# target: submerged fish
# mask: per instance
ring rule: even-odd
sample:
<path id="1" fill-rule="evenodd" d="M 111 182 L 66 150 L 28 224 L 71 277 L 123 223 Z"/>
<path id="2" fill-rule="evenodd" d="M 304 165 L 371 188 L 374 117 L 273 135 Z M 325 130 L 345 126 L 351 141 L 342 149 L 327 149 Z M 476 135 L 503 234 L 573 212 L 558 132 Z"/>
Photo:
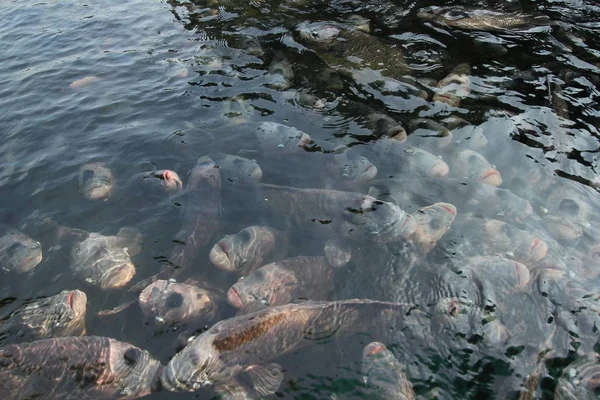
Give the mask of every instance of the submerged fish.
<path id="1" fill-rule="evenodd" d="M 453 69 L 448 76 L 438 82 L 436 92 L 433 97 L 433 101 L 436 101 L 448 104 L 455 107 L 459 106 L 462 100 L 469 96 L 471 92 L 470 83 L 471 67 L 466 64 L 460 64 Z"/>
<path id="2" fill-rule="evenodd" d="M 149 204 L 152 204 L 168 197 L 180 193 L 183 189 L 183 184 L 177 173 L 171 170 L 163 170 L 149 171 L 136 174 L 130 178 L 127 182 L 117 188 L 114 198 L 128 206 L 135 207 L 142 207 Z"/>
<path id="3" fill-rule="evenodd" d="M 282 54 L 278 54 L 271 63 L 268 69 L 269 76 L 268 77 L 268 82 L 267 86 L 273 89 L 280 90 L 284 90 L 289 88 L 292 84 L 294 77 L 294 73 L 290 63 Z"/>
<path id="4" fill-rule="evenodd" d="M 260 182 L 263 172 L 258 163 L 254 160 L 230 154 L 216 153 L 212 153 L 209 157 L 213 160 L 219 169 L 222 183 L 255 183 Z"/>
<path id="5" fill-rule="evenodd" d="M 47 339 L 16 345 L 10 345 L 0 348 L 0 389 L 5 400 L 21 400 L 37 398 L 50 400 L 113 399 L 136 399 L 149 394 L 159 388 L 157 379 L 162 369 L 160 363 L 152 358 L 149 353 L 127 343 L 104 337 L 90 336 L 86 337 L 68 337 Z"/>
<path id="6" fill-rule="evenodd" d="M 168 323 L 205 322 L 214 320 L 219 310 L 220 301 L 218 299 L 219 295 L 211 290 L 206 289 L 192 281 L 184 283 L 180 283 L 169 280 L 158 280 L 145 288 L 140 294 L 138 302 L 144 314 L 158 321 Z"/>
<path id="7" fill-rule="evenodd" d="M 182 226 L 176 236 L 176 245 L 169 258 L 169 262 L 176 267 L 179 272 L 190 265 L 198 250 L 204 247 L 209 241 L 219 226 L 219 220 L 221 201 L 221 176 L 216 164 L 210 157 L 204 156 L 199 158 L 191 172 L 186 191 Z"/>
<path id="8" fill-rule="evenodd" d="M 0 270 L 6 272 L 19 274 L 31 271 L 42 261 L 42 248 L 40 243 L 21 232 L 4 224 L 0 224 Z"/>
<path id="9" fill-rule="evenodd" d="M 333 270 L 325 257 L 294 257 L 265 265 L 241 279 L 230 288 L 227 294 L 227 300 L 233 307 L 240 308 L 252 302 L 257 301 L 268 306 L 274 306 L 286 304 L 298 299 L 325 300 L 332 287 Z"/>
<path id="10" fill-rule="evenodd" d="M 81 167 L 79 171 L 79 186 L 82 193 L 85 198 L 91 200 L 104 200 L 111 196 L 114 180 L 111 170 L 106 167 L 104 163 L 90 163 Z"/>
<path id="11" fill-rule="evenodd" d="M 264 262 L 275 253 L 287 247 L 287 235 L 281 231 L 265 226 L 250 226 L 233 235 L 227 235 L 217 242 L 210 251 L 209 258 L 214 265 L 222 270 L 236 272 L 243 276 L 249 274 L 266 263 Z"/>
<path id="12" fill-rule="evenodd" d="M 393 139 L 381 138 L 371 145 L 371 150 L 378 156 L 373 158 L 380 161 L 378 165 L 380 170 L 387 171 L 397 176 L 415 175 L 430 178 L 442 178 L 447 176 L 450 170 L 448 164 L 440 157 L 420 148 L 408 145 Z"/>
<path id="13" fill-rule="evenodd" d="M 455 28 L 477 30 L 492 31 L 514 29 L 525 29 L 540 25 L 547 25 L 550 21 L 545 17 L 535 17 L 518 13 L 508 13 L 491 10 L 482 9 L 468 8 L 461 6 L 451 6 L 443 7 L 434 6 L 421 9 L 417 14 L 418 17 L 424 20 Z"/>
<path id="14" fill-rule="evenodd" d="M 214 385 L 226 384 L 236 377 L 247 377 L 257 391 L 264 395 L 275 392 L 283 379 L 283 373 L 280 366 L 268 363 L 275 358 L 309 345 L 319 343 L 319 339 L 334 339 L 361 332 L 372 333 L 380 330 L 390 332 L 390 324 L 397 330 L 396 324 L 403 324 L 402 320 L 411 313 L 419 313 L 408 305 L 367 300 L 354 299 L 336 302 L 308 302 L 272 307 L 221 321 L 191 341 L 182 351 L 175 355 L 164 369 L 161 380 L 164 388 L 170 391 L 194 391 Z"/>
<path id="15" fill-rule="evenodd" d="M 340 178 L 352 181 L 364 182 L 374 179 L 377 174 L 377 167 L 367 158 L 358 153 L 355 149 L 343 146 L 340 146 L 333 151 L 327 162 L 327 167 L 336 178 Z"/>
<path id="16" fill-rule="evenodd" d="M 19 341 L 29 341 L 53 337 L 85 335 L 85 319 L 87 307 L 87 297 L 84 292 L 77 290 L 64 291 L 56 295 L 37 300 L 14 312 L 4 324 L 0 326 L 0 336 L 9 335 L 8 339 L 12 342 Z"/>
<path id="17" fill-rule="evenodd" d="M 273 122 L 264 122 L 259 124 L 255 131 L 260 146 L 263 151 L 273 154 L 288 154 L 297 152 L 310 143 L 311 139 L 309 135 L 293 127 Z"/>
<path id="18" fill-rule="evenodd" d="M 406 376 L 400 363 L 386 346 L 378 342 L 372 342 L 364 347 L 362 355 L 362 363 L 361 372 L 364 382 L 373 392 L 378 398 L 389 400 L 414 400 L 415 394 L 412 385 Z"/>
<path id="19" fill-rule="evenodd" d="M 555 400 L 576 400 L 574 399 L 588 400 L 597 399 L 598 393 L 600 389 L 600 382 L 598 378 L 600 375 L 600 360 L 596 354 L 585 356 L 576 361 L 565 368 L 562 375 L 559 379 L 555 391 Z"/>
<path id="20" fill-rule="evenodd" d="M 454 155 L 451 164 L 452 168 L 452 172 L 456 177 L 472 179 L 489 185 L 497 187 L 502 184 L 502 177 L 499 171 L 491 165 L 487 159 L 479 153 L 472 150 L 464 149 Z"/>

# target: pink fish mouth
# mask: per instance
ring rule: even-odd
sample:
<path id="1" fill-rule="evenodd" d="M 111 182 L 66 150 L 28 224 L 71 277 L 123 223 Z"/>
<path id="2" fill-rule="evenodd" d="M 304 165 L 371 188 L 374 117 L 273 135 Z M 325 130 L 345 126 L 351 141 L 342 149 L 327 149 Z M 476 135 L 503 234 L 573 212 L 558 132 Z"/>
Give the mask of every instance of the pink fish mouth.
<path id="1" fill-rule="evenodd" d="M 368 355 L 370 356 L 375 355 L 385 350 L 386 350 L 386 348 L 383 344 L 379 343 L 372 345 L 367 354 Z"/>
<path id="2" fill-rule="evenodd" d="M 74 291 L 70 291 L 72 292 L 69 292 L 67 300 L 70 307 L 71 308 L 73 309 L 74 307 L 74 296 L 75 292 Z"/>
<path id="3" fill-rule="evenodd" d="M 501 185 L 502 181 L 502 179 L 500 173 L 495 169 L 488 169 L 481 174 L 479 178 L 480 181 L 496 187 Z"/>
<path id="4" fill-rule="evenodd" d="M 228 291 L 227 294 L 227 300 L 229 304 L 236 308 L 240 308 L 243 307 L 243 302 L 241 298 L 241 297 L 233 285 Z"/>
<path id="5" fill-rule="evenodd" d="M 453 216 L 455 217 L 457 215 L 457 211 L 456 207 L 452 206 L 451 204 L 439 204 L 439 206 L 447 211 Z"/>

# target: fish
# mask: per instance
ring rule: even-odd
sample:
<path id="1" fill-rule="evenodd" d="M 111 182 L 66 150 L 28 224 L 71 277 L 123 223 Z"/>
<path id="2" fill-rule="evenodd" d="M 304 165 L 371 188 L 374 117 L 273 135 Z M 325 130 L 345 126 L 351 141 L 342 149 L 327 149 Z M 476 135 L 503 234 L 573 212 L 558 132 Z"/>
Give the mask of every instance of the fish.
<path id="1" fill-rule="evenodd" d="M 576 399 L 589 400 L 597 398 L 599 388 L 598 373 L 599 375 L 600 360 L 596 354 L 590 354 L 582 357 L 565 368 L 555 388 L 554 399 L 559 400 L 572 400 Z"/>
<path id="2" fill-rule="evenodd" d="M 292 154 L 298 152 L 310 143 L 311 139 L 309 135 L 293 127 L 273 122 L 261 122 L 255 129 L 255 133 L 259 143 L 260 148 L 265 152 L 272 154 Z"/>
<path id="3" fill-rule="evenodd" d="M 492 255 L 496 254 L 519 262 L 532 267 L 548 254 L 548 244 L 540 237 L 505 222 L 494 219 L 488 219 L 472 217 L 460 219 L 454 222 L 450 231 L 438 245 L 436 250 L 453 257 L 461 256 L 468 257 L 479 255 Z"/>
<path id="4" fill-rule="evenodd" d="M 263 265 L 272 255 L 276 254 L 287 247 L 287 235 L 283 232 L 267 226 L 250 226 L 233 235 L 227 235 L 221 239 L 214 245 L 209 254 L 210 261 L 218 268 L 227 271 L 236 272 L 244 277 Z"/>
<path id="5" fill-rule="evenodd" d="M 21 274 L 31 272 L 39 265 L 43 258 L 42 248 L 41 244 L 25 234 L 5 224 L 0 224 L 0 270 L 8 273 Z"/>
<path id="6" fill-rule="evenodd" d="M 86 336 L 83 337 L 66 337 L 46 339 L 14 345 L 8 345 L 0 348 L 0 389 L 5 400 L 22 400 L 36 398 L 52 400 L 107 399 L 137 399 L 160 389 L 158 378 L 163 370 L 159 362 L 152 358 L 148 352 L 127 343 L 104 337 Z"/>
<path id="7" fill-rule="evenodd" d="M 263 172 L 258 163 L 254 160 L 234 155 L 221 153 L 211 153 L 209 156 L 215 163 L 220 172 L 222 183 L 234 184 L 237 183 L 258 183 L 262 178 Z"/>
<path id="8" fill-rule="evenodd" d="M 141 250 L 141 236 L 136 229 L 124 227 L 114 236 L 107 236 L 94 232 L 89 233 L 84 239 L 75 243 L 70 252 L 70 268 L 76 277 L 90 285 L 103 290 L 112 290 L 122 288 L 128 284 L 136 274 L 136 270 L 131 258 Z"/>
<path id="9" fill-rule="evenodd" d="M 269 66 L 268 71 L 268 81 L 267 86 L 273 89 L 278 90 L 283 90 L 288 89 L 292 85 L 294 77 L 294 73 L 290 63 L 282 54 L 277 54 Z"/>
<path id="10" fill-rule="evenodd" d="M 143 313 L 157 321 L 169 324 L 195 322 L 211 322 L 217 317 L 220 307 L 219 294 L 211 290 L 205 288 L 199 283 L 192 281 L 181 283 L 170 280 L 158 280 L 144 289 L 139 295 L 138 302 Z"/>
<path id="11" fill-rule="evenodd" d="M 178 174 L 172 170 L 164 169 L 163 170 L 149 171 L 139 173 L 134 175 L 123 184 L 117 186 L 114 196 L 115 201 L 122 203 L 128 207 L 142 207 L 153 204 L 161 200 L 175 196 L 183 191 L 183 184 Z"/>
<path id="12" fill-rule="evenodd" d="M 502 177 L 499 171 L 491 165 L 487 159 L 479 153 L 475 151 L 467 149 L 464 149 L 453 155 L 451 164 L 453 176 L 454 175 L 459 178 L 463 178 L 472 179 L 482 183 L 497 187 L 502 184 Z"/>
<path id="13" fill-rule="evenodd" d="M 590 212 L 588 204 L 574 191 L 568 191 L 567 187 L 563 187 L 557 186 L 551 191 L 546 201 L 547 214 L 543 216 L 548 231 L 557 239 L 568 241 L 576 240 L 582 236 L 590 219 Z"/>
<path id="14" fill-rule="evenodd" d="M 221 321 L 195 338 L 181 351 L 172 358 L 164 369 L 161 378 L 163 389 L 175 392 L 191 392 L 216 385 L 226 384 L 235 378 L 247 377 L 255 389 L 264 396 L 277 390 L 283 378 L 283 373 L 279 365 L 270 361 L 276 358 L 312 344 L 318 344 L 322 340 L 330 340 L 362 332 L 372 333 L 378 330 L 399 332 L 396 324 L 403 325 L 402 320 L 412 314 L 420 313 L 410 305 L 375 301 L 364 299 L 353 299 L 335 302 L 306 302 L 272 307 Z"/>
<path id="15" fill-rule="evenodd" d="M 79 187 L 84 197 L 89 200 L 105 200 L 110 197 L 113 188 L 114 180 L 111 170 L 103 163 L 90 163 L 81 167 L 79 171 Z"/>
<path id="16" fill-rule="evenodd" d="M 446 233 L 450 228 L 457 214 L 457 209 L 453 204 L 440 202 L 431 205 L 423 207 L 411 214 L 410 215 L 410 224 L 414 226 L 412 235 L 406 235 L 406 240 L 417 245 L 419 250 L 424 254 L 428 253 Z"/>
<path id="17" fill-rule="evenodd" d="M 447 6 L 443 7 L 433 6 L 426 8 L 420 9 L 416 15 L 420 19 L 455 28 L 472 30 L 495 31 L 518 29 L 526 29 L 541 25 L 546 25 L 551 23 L 547 17 L 537 17 L 515 12 L 509 13 L 491 10 L 470 8 L 459 6 Z"/>
<path id="18" fill-rule="evenodd" d="M 69 84 L 70 89 L 71 88 L 80 88 L 92 85 L 94 83 L 95 83 L 100 80 L 100 78 L 95 76 L 86 76 L 88 77 L 81 78 L 74 81 Z"/>
<path id="19" fill-rule="evenodd" d="M 293 257 L 262 266 L 233 285 L 227 293 L 227 300 L 229 304 L 237 308 L 241 308 L 247 304 L 258 301 L 268 306 L 274 306 L 286 304 L 298 299 L 326 300 L 333 283 L 333 269 L 328 263 L 326 257 Z"/>
<path id="20" fill-rule="evenodd" d="M 363 348 L 362 356 L 361 375 L 366 386 L 371 389 L 373 394 L 382 399 L 391 400 L 414 400 L 415 396 L 414 390 L 410 381 L 408 380 L 401 364 L 394 356 L 390 350 L 383 344 L 379 342 L 371 342 Z"/>
<path id="21" fill-rule="evenodd" d="M 460 105 L 461 101 L 468 97 L 471 93 L 470 82 L 471 69 L 469 65 L 465 64 L 458 64 L 450 73 L 450 74 L 438 82 L 436 92 L 433 97 L 433 102 L 438 102 L 445 103 L 456 108 Z"/>
<path id="22" fill-rule="evenodd" d="M 413 175 L 431 178 L 443 178 L 447 176 L 450 170 L 448 164 L 440 157 L 420 148 L 394 140 L 382 137 L 371 145 L 370 149 L 376 156 L 371 158 L 379 160 L 378 169 L 385 171 L 389 170 L 391 174 L 404 176 L 407 175 Z"/>
<path id="23" fill-rule="evenodd" d="M 339 146 L 333 150 L 330 157 L 328 157 L 327 167 L 334 177 L 352 181 L 363 182 L 369 181 L 375 178 L 378 171 L 376 166 L 367 158 L 363 156 L 354 149 L 343 146 Z"/>
<path id="24" fill-rule="evenodd" d="M 190 174 L 185 195 L 182 225 L 175 239 L 176 244 L 168 260 L 176 268 L 170 270 L 171 276 L 178 274 L 190 266 L 193 259 L 198 251 L 208 243 L 219 226 L 219 220 L 221 204 L 221 176 L 216 164 L 209 156 L 202 156 L 198 160 Z"/>
<path id="25" fill-rule="evenodd" d="M 53 337 L 85 335 L 85 319 L 87 308 L 87 296 L 83 291 L 75 290 L 66 290 L 56 295 L 36 300 L 11 314 L 6 322 L 0 325 L 0 338 L 6 337 L 12 344 L 16 341 L 30 341 Z"/>
<path id="26" fill-rule="evenodd" d="M 304 228 L 331 230 L 338 232 L 342 237 L 352 237 L 380 242 L 390 242 L 402 237 L 411 232 L 407 231 L 408 214 L 397 206 L 391 203 L 377 200 L 371 196 L 360 193 L 326 189 L 311 189 L 282 186 L 261 183 L 251 187 L 241 186 L 229 189 L 226 197 L 228 200 L 227 207 L 231 212 L 242 207 L 244 212 L 250 212 L 257 215 L 267 215 L 282 218 L 291 218 L 295 224 Z M 243 205 L 238 199 L 244 198 Z"/>
<path id="27" fill-rule="evenodd" d="M 430 146 L 434 148 L 443 148 L 447 146 L 451 143 L 453 138 L 452 133 L 450 130 L 440 123 L 430 119 L 424 118 L 419 118 L 409 121 L 408 125 L 410 136 L 410 144 L 417 146 L 421 146 L 425 147 Z"/>

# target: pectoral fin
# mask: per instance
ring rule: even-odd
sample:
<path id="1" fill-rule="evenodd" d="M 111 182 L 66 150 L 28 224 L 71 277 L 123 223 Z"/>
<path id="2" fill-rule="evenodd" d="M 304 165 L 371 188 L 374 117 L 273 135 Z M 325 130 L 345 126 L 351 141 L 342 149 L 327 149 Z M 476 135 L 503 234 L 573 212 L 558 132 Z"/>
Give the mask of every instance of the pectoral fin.
<path id="1" fill-rule="evenodd" d="M 250 366 L 245 372 L 250 380 L 253 388 L 260 396 L 267 396 L 275 393 L 280 386 L 284 375 L 281 366 L 275 363 L 270 363 L 268 364 Z"/>

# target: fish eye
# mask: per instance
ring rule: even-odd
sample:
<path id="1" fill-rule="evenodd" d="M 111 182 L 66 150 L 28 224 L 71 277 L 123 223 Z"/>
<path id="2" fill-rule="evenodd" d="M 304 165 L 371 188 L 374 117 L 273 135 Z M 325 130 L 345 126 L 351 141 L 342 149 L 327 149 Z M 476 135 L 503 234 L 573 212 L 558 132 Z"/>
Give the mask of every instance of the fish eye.
<path id="1" fill-rule="evenodd" d="M 319 35 L 317 31 L 314 30 L 310 32 L 311 36 L 314 38 L 318 38 Z"/>
<path id="2" fill-rule="evenodd" d="M 23 246 L 21 243 L 13 243 L 3 251 L 10 257 L 14 256 Z"/>
<path id="3" fill-rule="evenodd" d="M 252 238 L 250 232 L 246 230 L 244 230 L 240 232 L 240 238 L 244 243 L 249 242 L 250 242 Z"/>
<path id="4" fill-rule="evenodd" d="M 477 164 L 479 162 L 479 158 L 475 155 L 470 155 L 467 160 L 468 164 L 473 165 Z"/>
<path id="5" fill-rule="evenodd" d="M 183 304 L 183 296 L 179 293 L 171 293 L 167 298 L 165 304 L 166 307 L 171 309 L 179 307 Z"/>
<path id="6" fill-rule="evenodd" d="M 441 228 L 442 226 L 442 224 L 439 218 L 435 218 L 435 217 L 430 220 L 429 224 L 432 229 L 437 230 Z"/>
<path id="7" fill-rule="evenodd" d="M 136 348 L 130 348 L 124 353 L 123 357 L 127 365 L 131 366 L 136 364 L 139 360 L 141 358 L 142 354 L 141 350 Z"/>
<path id="8" fill-rule="evenodd" d="M 571 199 L 564 199 L 560 204 L 558 209 L 559 211 L 568 215 L 577 215 L 579 212 L 580 208 L 576 201 L 575 201 Z"/>
<path id="9" fill-rule="evenodd" d="M 94 174 L 92 170 L 85 170 L 82 175 L 82 180 L 85 182 L 89 180 L 93 177 Z"/>

